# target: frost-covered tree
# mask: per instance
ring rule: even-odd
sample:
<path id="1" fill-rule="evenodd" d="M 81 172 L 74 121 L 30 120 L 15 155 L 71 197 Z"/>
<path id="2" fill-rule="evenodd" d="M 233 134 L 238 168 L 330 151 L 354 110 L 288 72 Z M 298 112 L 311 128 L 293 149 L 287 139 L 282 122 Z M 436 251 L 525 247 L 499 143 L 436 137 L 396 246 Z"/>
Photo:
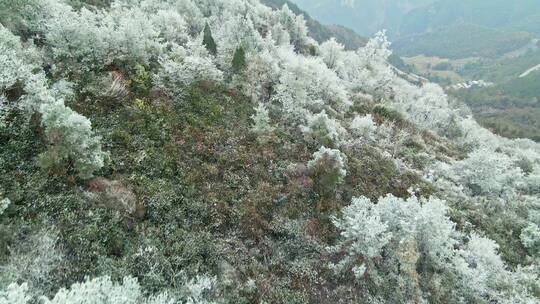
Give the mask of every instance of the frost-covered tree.
<path id="1" fill-rule="evenodd" d="M 379 256 L 383 247 L 390 241 L 392 234 L 388 230 L 387 224 L 382 221 L 379 212 L 374 207 L 373 203 L 368 198 L 353 198 L 351 205 L 347 207 L 343 210 L 343 216 L 340 218 L 337 217 L 333 219 L 333 223 L 340 231 L 340 241 L 338 245 L 332 249 L 333 251 L 346 250 L 347 257 L 342 260 L 334 268 L 340 272 L 352 267 L 362 267 L 362 264 L 358 265 L 353 264 L 361 257 L 371 259 Z M 360 279 L 365 274 L 363 273 L 355 273 L 355 276 Z"/>
<path id="2" fill-rule="evenodd" d="M 346 257 L 340 259 L 335 269 L 344 274 L 350 273 L 363 285 L 370 286 L 369 282 L 379 284 L 389 293 L 379 293 L 378 289 L 368 290 L 373 297 L 380 296 L 387 299 L 398 299 L 402 301 L 418 301 L 423 297 L 419 282 L 423 280 L 422 275 L 429 276 L 428 272 L 435 270 L 444 273 L 454 252 L 453 245 L 457 242 L 453 234 L 454 225 L 446 215 L 446 208 L 443 202 L 436 199 L 420 200 L 414 197 L 405 200 L 389 195 L 381 198 L 376 205 L 366 198 L 359 198 L 353 199 L 352 205 L 344 209 L 342 217 L 335 218 L 334 222 L 341 232 L 341 236 L 336 247 L 332 248 L 334 253 L 343 253 Z M 383 287 L 393 283 L 398 285 L 391 289 Z M 420 269 L 424 270 L 418 273 Z"/>
<path id="3" fill-rule="evenodd" d="M 50 279 L 61 262 L 63 261 L 64 255 L 58 243 L 58 234 L 54 231 L 42 231 L 21 240 L 18 244 L 11 246 L 9 258 L 4 265 L 0 264 L 0 289 L 7 286 L 12 282 L 26 282 L 29 291 L 33 294 L 40 293 L 55 287 L 51 285 Z"/>
<path id="4" fill-rule="evenodd" d="M 335 191 L 337 186 L 343 182 L 347 174 L 346 167 L 346 163 L 347 159 L 345 155 L 338 150 L 327 148 L 323 146 L 318 151 L 313 154 L 313 158 L 307 164 L 309 174 L 314 178 L 316 190 L 323 196 L 331 196 Z"/>
<path id="5" fill-rule="evenodd" d="M 43 299 L 45 304 L 57 304 L 64 303 L 68 304 L 83 303 L 87 302 L 92 303 L 108 303 L 131 304 L 140 303 L 141 293 L 140 287 L 136 280 L 133 278 L 128 277 L 124 278 L 122 284 L 114 284 L 109 277 L 101 277 L 81 283 L 73 284 L 70 289 L 60 289 L 52 299 Z"/>
<path id="6" fill-rule="evenodd" d="M 5 199 L 0 200 L 0 216 L 2 215 L 9 206 L 11 203 L 11 201 L 7 198 L 3 198 Z"/>
<path id="7" fill-rule="evenodd" d="M 38 111 L 41 115 L 45 135 L 50 145 L 50 149 L 41 156 L 42 166 L 47 169 L 53 167 L 72 167 L 81 178 L 88 178 L 97 170 L 103 167 L 106 153 L 101 150 L 100 140 L 93 132 L 90 121 L 83 116 L 76 113 L 64 105 L 63 101 L 58 97 L 59 90 L 50 90 L 47 85 L 47 80 L 43 71 L 33 72 L 39 69 L 36 64 L 36 59 L 32 58 L 33 51 L 24 50 L 20 42 L 15 38 L 4 28 L 0 26 L 0 35 L 8 39 L 0 39 L 0 53 L 4 54 L 4 59 L 0 58 L 0 64 L 2 68 L 3 80 L 0 84 L 0 93 L 16 85 L 21 85 L 24 93 L 18 97 L 24 106 L 30 111 Z"/>
<path id="8" fill-rule="evenodd" d="M 355 198 L 349 207 L 345 208 L 342 216 L 334 218 L 333 222 L 340 231 L 340 237 L 336 246 L 330 249 L 341 257 L 333 268 L 340 273 L 350 273 L 364 286 L 373 297 L 404 301 L 425 301 L 429 298 L 452 302 L 469 301 L 476 302 L 490 300 L 502 302 L 520 299 L 519 303 L 533 303 L 533 296 L 529 295 L 528 287 L 520 285 L 518 278 L 528 276 L 527 274 L 508 271 L 497 251 L 498 247 L 494 241 L 473 234 L 467 242 L 464 235 L 456 230 L 456 226 L 447 215 L 448 209 L 443 201 L 434 198 L 420 199 L 414 196 L 406 200 L 389 195 L 382 198 L 375 204 L 365 198 Z M 535 280 L 534 276 L 523 279 L 529 284 Z M 388 284 L 398 284 L 386 290 Z"/>
<path id="9" fill-rule="evenodd" d="M 235 70 L 235 56 L 241 55 L 243 50 L 244 55 L 256 53 L 263 50 L 265 43 L 261 33 L 257 29 L 265 25 L 259 24 L 258 13 L 255 7 L 251 6 L 244 1 L 231 1 L 231 7 L 228 6 L 223 9 L 223 13 L 214 15 L 211 19 L 212 24 L 219 25 L 213 28 L 213 35 L 216 42 L 219 46 L 217 57 L 218 65 L 225 70 L 230 69 L 232 63 L 233 73 Z"/>
<path id="10" fill-rule="evenodd" d="M 35 297 L 28 295 L 28 287 L 25 283 L 21 285 L 15 284 L 11 284 L 5 290 L 0 289 L 0 304 L 28 304 L 30 301 L 39 299 L 43 304 L 102 304 L 106 303 L 125 304 L 173 304 L 177 303 L 194 304 L 210 304 L 215 302 L 208 300 L 207 294 L 212 288 L 215 283 L 213 279 L 203 276 L 185 282 L 184 286 L 180 286 L 180 298 L 174 298 L 165 293 L 152 296 L 146 296 L 138 282 L 134 277 L 124 277 L 122 282 L 117 283 L 113 281 L 107 276 L 103 276 L 80 283 L 74 283 L 69 289 L 61 288 L 51 299 L 45 296 Z"/>
<path id="11" fill-rule="evenodd" d="M 269 112 L 265 104 L 259 103 L 255 109 L 255 113 L 251 117 L 253 121 L 252 131 L 259 136 L 271 133 L 274 129 L 271 124 L 270 118 L 269 116 Z"/>
<path id="12" fill-rule="evenodd" d="M 320 45 L 319 51 L 323 60 L 329 68 L 335 70 L 339 70 L 343 68 L 345 54 L 344 50 L 344 46 L 336 41 L 335 38 L 331 38 L 331 39 L 325 42 Z"/>
<path id="13" fill-rule="evenodd" d="M 248 80 L 241 84 L 244 94 L 252 99 L 252 102 L 256 103 L 269 101 L 273 90 L 273 86 L 277 83 L 279 78 L 280 68 L 276 59 L 268 49 L 252 56 L 247 56 L 247 66 L 243 76 Z"/>
<path id="14" fill-rule="evenodd" d="M 342 66 L 338 71 L 338 75 L 343 79 L 349 89 L 355 92 L 362 92 L 371 94 L 378 99 L 383 98 L 390 98 L 394 96 L 394 89 L 392 85 L 396 78 L 395 74 L 388 63 L 387 60 L 391 53 L 389 43 L 384 32 L 380 32 L 368 41 L 367 45 L 354 53 L 349 52 L 344 58 L 344 62 Z"/>
<path id="15" fill-rule="evenodd" d="M 276 54 L 280 60 L 279 64 L 282 71 L 280 75 L 279 82 L 274 88 L 275 92 L 273 99 L 281 104 L 283 109 L 283 117 L 292 122 L 301 123 L 310 112 L 316 113 L 326 109 L 330 110 L 341 111 L 348 109 L 351 104 L 346 91 L 339 78 L 334 71 L 328 69 L 324 63 L 318 58 L 309 58 L 295 54 L 290 48 L 281 47 L 277 49 Z"/>
<path id="16" fill-rule="evenodd" d="M 407 130 L 397 127 L 394 122 L 388 122 L 388 121 L 377 127 L 375 134 L 376 139 L 377 143 L 385 152 L 385 153 L 392 157 L 396 157 L 399 151 L 402 149 L 403 145 L 410 136 L 409 132 Z"/>
<path id="17" fill-rule="evenodd" d="M 85 117 L 74 112 L 63 104 L 60 100 L 51 104 L 45 104 L 41 106 L 42 118 L 42 123 L 45 129 L 47 139 L 50 144 L 50 148 L 40 156 L 40 165 L 45 169 L 53 169 L 57 167 L 64 167 L 68 164 L 71 164 L 81 178 L 88 178 L 92 177 L 93 173 L 104 166 L 104 160 L 107 154 L 101 150 L 100 138 L 95 136 L 92 130 L 91 122 Z"/>
<path id="18" fill-rule="evenodd" d="M 190 39 L 190 25 L 186 19 L 187 12 L 183 10 L 182 14 L 178 11 L 172 9 L 158 8 L 154 14 L 151 14 L 151 21 L 153 26 L 159 33 L 159 37 L 164 42 L 170 44 L 172 43 L 181 45 L 187 43 Z"/>
<path id="19" fill-rule="evenodd" d="M 308 116 L 306 125 L 302 127 L 302 131 L 307 141 L 313 144 L 333 148 L 340 147 L 347 135 L 347 132 L 338 121 L 329 117 L 327 113 L 323 110 L 321 113 Z"/>
<path id="20" fill-rule="evenodd" d="M 462 185 L 467 187 L 472 195 L 482 195 L 505 196 L 510 195 L 522 178 L 523 174 L 520 168 L 515 165 L 515 160 L 504 154 L 486 149 L 480 149 L 472 152 L 466 159 L 455 162 L 452 169 L 454 178 L 457 178 L 457 182 Z"/>
<path id="21" fill-rule="evenodd" d="M 26 283 L 19 285 L 15 283 L 11 283 L 5 290 L 0 289 L 0 304 L 28 304 L 31 298 L 27 293 L 28 287 Z"/>
<path id="22" fill-rule="evenodd" d="M 527 227 L 522 230 L 520 237 L 522 242 L 524 246 L 528 249 L 534 254 L 538 255 L 540 252 L 540 227 L 535 223 L 530 223 Z"/>
<path id="23" fill-rule="evenodd" d="M 272 16 L 276 19 L 272 31 L 272 36 L 276 39 L 277 43 L 282 45 L 287 44 L 285 45 L 291 44 L 294 48 L 296 52 L 304 51 L 307 47 L 308 44 L 313 43 L 313 40 L 307 36 L 308 31 L 304 17 L 301 15 L 295 15 L 286 4 Z"/>
<path id="24" fill-rule="evenodd" d="M 452 110 L 448 102 L 448 98 L 441 87 L 435 84 L 425 84 L 420 87 L 411 84 L 401 79 L 397 79 L 394 85 L 397 89 L 393 104 L 396 109 L 405 114 L 407 118 L 411 120 L 423 128 L 440 133 L 446 133 L 448 129 L 452 126 L 452 121 L 455 117 L 455 110 Z"/>
<path id="25" fill-rule="evenodd" d="M 182 95 L 186 87 L 199 81 L 218 81 L 222 80 L 223 74 L 215 65 L 213 61 L 204 47 L 197 45 L 195 41 L 194 43 L 189 43 L 187 47 L 177 46 L 168 55 L 161 57 L 161 67 L 155 76 L 155 81 L 158 86 L 165 90 L 168 95 L 174 98 Z"/>
<path id="26" fill-rule="evenodd" d="M 60 75 L 73 75 L 79 77 L 83 77 L 85 73 L 100 70 L 115 63 L 136 63 L 147 64 L 151 58 L 159 54 L 162 47 L 159 41 L 159 31 L 149 22 L 150 18 L 140 8 L 114 4 L 112 9 L 105 11 L 100 9 L 90 10 L 83 8 L 78 12 L 69 6 L 55 0 L 48 0 L 45 9 L 48 13 L 42 22 L 47 54 L 55 64 L 52 71 Z"/>
<path id="27" fill-rule="evenodd" d="M 518 296 L 523 298 L 519 303 L 531 303 L 532 299 L 526 294 L 524 286 L 514 286 L 516 282 L 512 280 L 514 275 L 511 272 L 507 271 L 503 261 L 497 252 L 499 247 L 494 241 L 476 235 L 472 235 L 464 250 L 460 251 L 459 257 L 456 258 L 456 262 L 458 273 L 461 277 L 462 283 L 465 293 L 469 293 L 470 300 L 477 301 L 484 300 L 501 302 L 516 300 Z"/>
<path id="28" fill-rule="evenodd" d="M 374 140 L 376 131 L 377 131 L 377 126 L 373 119 L 372 114 L 367 114 L 369 115 L 361 116 L 357 115 L 350 124 L 349 128 L 351 129 L 353 134 L 360 137 L 365 140 L 370 141 Z"/>

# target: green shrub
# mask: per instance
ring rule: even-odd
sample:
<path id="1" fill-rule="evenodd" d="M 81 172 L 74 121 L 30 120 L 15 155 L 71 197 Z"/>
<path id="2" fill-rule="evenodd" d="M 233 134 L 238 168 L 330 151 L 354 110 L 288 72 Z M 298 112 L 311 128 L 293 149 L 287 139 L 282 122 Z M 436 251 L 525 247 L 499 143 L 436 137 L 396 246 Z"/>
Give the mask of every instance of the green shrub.
<path id="1" fill-rule="evenodd" d="M 307 165 L 309 173 L 314 178 L 314 189 L 323 197 L 330 197 L 335 194 L 336 189 L 339 184 L 343 183 L 345 177 L 347 173 L 345 168 L 346 162 L 346 156 L 338 150 L 321 147 L 318 151 L 313 154 L 313 159 L 309 161 Z"/>

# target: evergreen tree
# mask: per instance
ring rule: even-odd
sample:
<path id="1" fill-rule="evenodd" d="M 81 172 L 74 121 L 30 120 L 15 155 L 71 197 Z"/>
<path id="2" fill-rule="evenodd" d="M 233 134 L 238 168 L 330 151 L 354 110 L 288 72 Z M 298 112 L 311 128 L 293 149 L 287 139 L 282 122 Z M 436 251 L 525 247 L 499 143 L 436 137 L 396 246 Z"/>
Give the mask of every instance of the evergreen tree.
<path id="1" fill-rule="evenodd" d="M 232 62 L 233 72 L 235 73 L 239 73 L 243 71 L 246 67 L 246 58 L 245 51 L 243 47 L 244 46 L 239 46 L 236 50 L 234 54 Z"/>
<path id="2" fill-rule="evenodd" d="M 216 55 L 217 53 L 217 46 L 213 37 L 212 34 L 210 27 L 208 23 L 206 23 L 204 30 L 203 44 L 206 48 L 212 55 Z"/>

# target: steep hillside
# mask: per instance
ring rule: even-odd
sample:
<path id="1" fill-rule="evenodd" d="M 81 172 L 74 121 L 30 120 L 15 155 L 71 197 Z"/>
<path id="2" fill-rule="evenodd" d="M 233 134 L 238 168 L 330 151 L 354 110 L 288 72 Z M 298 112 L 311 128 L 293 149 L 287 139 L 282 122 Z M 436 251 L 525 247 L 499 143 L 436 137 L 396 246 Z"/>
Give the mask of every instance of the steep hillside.
<path id="1" fill-rule="evenodd" d="M 383 32 L 374 36 L 361 49 L 349 51 L 334 39 L 319 43 L 308 35 L 306 20 L 286 7 L 272 9 L 255 0 L 116 0 L 109 3 L 89 1 L 36 0 L 28 1 L 0 1 L 0 203 L 0 304 L 55 304 L 364 303 L 537 303 L 540 297 L 540 145 L 531 141 L 502 138 L 479 126 L 466 106 L 447 96 L 439 85 L 413 79 L 389 64 L 390 44 Z"/>

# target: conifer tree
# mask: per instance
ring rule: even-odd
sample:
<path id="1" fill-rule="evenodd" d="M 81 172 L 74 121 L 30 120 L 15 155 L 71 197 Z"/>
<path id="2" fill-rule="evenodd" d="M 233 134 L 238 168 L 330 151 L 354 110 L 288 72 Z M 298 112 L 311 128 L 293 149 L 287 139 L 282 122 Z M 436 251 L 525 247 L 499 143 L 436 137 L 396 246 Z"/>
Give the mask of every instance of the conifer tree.
<path id="1" fill-rule="evenodd" d="M 232 62 L 233 72 L 236 73 L 241 73 L 246 67 L 246 60 L 245 51 L 243 47 L 244 46 L 239 46 L 236 50 L 234 54 Z"/>
<path id="2" fill-rule="evenodd" d="M 204 29 L 203 44 L 206 48 L 212 55 L 216 55 L 217 53 L 217 46 L 213 37 L 212 34 L 210 27 L 208 23 L 207 22 Z"/>

